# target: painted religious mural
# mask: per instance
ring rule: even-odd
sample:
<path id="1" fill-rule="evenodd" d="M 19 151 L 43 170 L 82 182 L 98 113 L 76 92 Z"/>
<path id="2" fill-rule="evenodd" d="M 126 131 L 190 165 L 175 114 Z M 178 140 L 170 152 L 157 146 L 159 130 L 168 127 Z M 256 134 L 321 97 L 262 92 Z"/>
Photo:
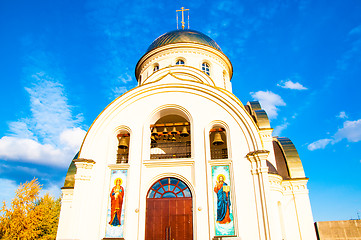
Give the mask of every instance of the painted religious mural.
<path id="1" fill-rule="evenodd" d="M 212 166 L 212 178 L 214 194 L 213 193 L 215 220 L 215 236 L 231 236 L 235 235 L 234 225 L 233 218 L 232 202 L 231 193 L 232 195 L 231 186 L 230 175 L 229 170 L 229 166 Z"/>
<path id="2" fill-rule="evenodd" d="M 113 238 L 119 238 L 123 237 L 124 225 L 124 209 L 126 184 L 127 174 L 127 170 L 111 170 L 111 177 L 110 181 L 111 181 L 109 192 L 108 209 L 107 214 L 107 218 L 106 237 Z"/>

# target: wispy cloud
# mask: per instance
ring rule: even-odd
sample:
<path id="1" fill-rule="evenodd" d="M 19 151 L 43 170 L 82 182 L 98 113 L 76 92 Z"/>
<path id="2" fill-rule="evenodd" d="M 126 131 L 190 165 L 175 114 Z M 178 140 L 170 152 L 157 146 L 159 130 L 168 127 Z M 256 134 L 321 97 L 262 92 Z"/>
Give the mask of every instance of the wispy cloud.
<path id="1" fill-rule="evenodd" d="M 361 25 L 358 26 L 352 29 L 349 33 L 349 35 L 356 35 L 361 34 Z"/>
<path id="2" fill-rule="evenodd" d="M 7 205 L 9 205 L 11 201 L 11 199 L 13 199 L 15 195 L 15 191 L 18 187 L 18 186 L 15 181 L 7 179 L 1 178 L 0 179 L 0 190 L 1 188 L 0 195 L 0 199 L 6 202 Z"/>
<path id="3" fill-rule="evenodd" d="M 130 74 L 126 72 L 118 76 L 116 80 L 114 80 L 114 85 L 110 92 L 109 97 L 111 99 L 117 98 L 118 97 L 129 90 L 134 87 L 134 84 L 132 84 L 132 81 L 134 81 L 130 75 L 128 75 Z"/>
<path id="4" fill-rule="evenodd" d="M 44 196 L 47 193 L 52 196 L 56 198 L 60 197 L 61 193 L 61 186 L 62 188 L 64 181 L 63 183 L 63 180 L 59 182 L 52 182 L 50 183 L 40 191 L 40 196 Z"/>
<path id="5" fill-rule="evenodd" d="M 79 149 L 86 132 L 80 128 L 83 120 L 82 115 L 73 116 L 72 108 L 68 103 L 64 87 L 60 82 L 45 71 L 35 72 L 40 68 L 45 66 L 48 59 L 39 60 L 39 55 L 34 55 L 29 59 L 36 59 L 38 67 L 27 67 L 25 71 L 27 86 L 24 88 L 29 95 L 30 100 L 29 105 L 30 113 L 28 117 L 22 118 L 17 121 L 9 123 L 9 130 L 8 134 L 0 138 L 0 158 L 9 161 L 30 162 L 45 165 L 50 165 L 60 167 L 65 167 Z M 49 71 L 55 71 L 55 70 L 49 67 Z M 41 53 L 40 58 L 46 56 Z M 54 75 L 58 76 L 61 75 L 55 72 Z"/>
<path id="6" fill-rule="evenodd" d="M 264 91 L 252 92 L 250 93 L 253 99 L 259 101 L 262 107 L 267 113 L 267 114 L 270 119 L 274 119 L 277 118 L 279 109 L 278 107 L 285 106 L 287 105 L 279 95 L 267 90 L 268 91 Z"/>
<path id="7" fill-rule="evenodd" d="M 15 166 L 3 163 L 0 162 L 0 174 L 4 174 L 6 172 L 10 172 L 12 171 L 23 174 L 27 174 L 35 176 L 47 176 L 49 175 L 45 172 L 40 172 L 38 169 L 30 167 L 22 166 Z"/>
<path id="8" fill-rule="evenodd" d="M 341 141 L 341 140 L 345 139 L 349 142 L 357 142 L 361 141 L 361 119 L 353 121 L 345 121 L 342 128 L 338 129 L 336 133 L 331 137 L 333 138 L 321 139 L 316 141 L 308 145 L 308 149 L 312 151 L 318 149 L 324 149 L 329 143 L 334 144 Z"/>
<path id="9" fill-rule="evenodd" d="M 355 64 L 355 62 L 360 62 L 359 57 L 361 53 L 361 25 L 358 26 L 350 30 L 348 35 L 349 37 L 350 47 L 342 56 L 337 62 L 337 66 L 339 70 L 345 70 L 349 68 L 350 63 Z"/>
<path id="10" fill-rule="evenodd" d="M 231 44 L 221 44 L 223 51 L 231 58 L 240 58 L 244 50 L 248 39 L 253 35 L 263 31 L 262 27 L 270 21 L 280 10 L 285 5 L 278 1 L 271 1 L 267 3 L 253 3 L 255 11 L 250 11 L 246 3 L 235 1 L 225 0 L 227 1 L 210 1 L 208 8 L 210 12 L 208 22 L 212 22 L 212 24 L 206 24 L 203 29 L 199 29 L 218 42 L 218 38 L 225 40 L 223 41 L 231 42 Z M 238 46 L 236 47 L 226 47 L 229 46 Z"/>
<path id="11" fill-rule="evenodd" d="M 332 139 L 322 139 L 318 140 L 308 145 L 308 150 L 313 151 L 319 149 L 324 149 L 327 145 L 333 141 Z"/>
<path id="12" fill-rule="evenodd" d="M 337 115 L 337 117 L 343 119 L 347 119 L 348 117 L 344 111 L 342 111 L 338 114 L 340 115 Z"/>
<path id="13" fill-rule="evenodd" d="M 288 79 L 289 80 L 282 80 L 279 84 L 278 82 L 277 86 L 288 89 L 297 90 L 307 90 L 307 88 L 303 86 L 303 85 L 298 82 L 294 82 Z"/>
<path id="14" fill-rule="evenodd" d="M 284 121 L 281 125 L 277 125 L 274 129 L 273 134 L 273 136 L 280 136 L 282 131 L 286 129 L 289 125 L 289 122 L 287 122 L 287 119 L 284 119 Z"/>
<path id="15" fill-rule="evenodd" d="M 88 25 L 93 29 L 93 34 L 95 34 L 100 44 L 97 45 L 96 49 L 99 60 L 98 65 L 94 72 L 103 84 L 106 92 L 104 94 L 111 100 L 119 96 L 137 85 L 137 81 L 133 78 L 134 72 L 133 68 L 142 53 L 138 51 L 145 48 L 143 41 L 149 34 L 149 28 L 138 28 L 144 25 L 144 22 L 151 21 L 153 26 L 160 26 L 161 18 L 146 19 L 147 11 L 156 11 L 161 9 L 164 4 L 160 2 L 155 5 L 147 1 L 143 1 L 136 6 L 132 2 L 128 2 L 112 0 L 106 2 L 98 0 L 91 0 L 87 2 L 86 7 L 88 11 L 87 16 Z M 133 27 L 138 23 L 139 27 Z M 134 51 L 129 51 L 129 49 L 134 49 Z M 142 38 L 136 37 L 137 36 L 142 36 Z M 123 9 L 127 9 L 126 13 Z"/>

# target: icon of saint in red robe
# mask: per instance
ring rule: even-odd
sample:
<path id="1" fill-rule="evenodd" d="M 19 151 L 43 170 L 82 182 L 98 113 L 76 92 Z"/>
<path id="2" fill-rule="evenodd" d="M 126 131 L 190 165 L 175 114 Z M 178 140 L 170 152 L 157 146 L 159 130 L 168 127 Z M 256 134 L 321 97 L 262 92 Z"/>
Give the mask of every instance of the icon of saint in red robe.
<path id="1" fill-rule="evenodd" d="M 120 178 L 116 178 L 114 182 L 115 186 L 112 189 L 111 194 L 110 192 L 111 204 L 111 218 L 109 224 L 113 226 L 120 226 L 121 224 L 121 215 L 123 202 L 124 194 L 124 190 L 122 186 L 121 187 L 122 182 L 122 179 Z"/>
<path id="2" fill-rule="evenodd" d="M 217 223 L 222 224 L 226 224 L 231 222 L 230 213 L 230 208 L 231 204 L 230 197 L 230 186 L 229 186 L 224 182 L 225 178 L 224 174 L 219 174 L 217 177 L 216 186 L 214 187 L 214 191 L 217 195 L 217 220 L 216 218 Z"/>

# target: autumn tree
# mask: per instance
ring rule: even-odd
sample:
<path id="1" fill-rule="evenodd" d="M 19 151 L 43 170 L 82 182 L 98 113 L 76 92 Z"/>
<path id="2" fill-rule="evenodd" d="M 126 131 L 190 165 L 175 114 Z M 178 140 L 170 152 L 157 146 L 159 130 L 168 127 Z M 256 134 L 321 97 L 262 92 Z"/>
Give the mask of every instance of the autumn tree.
<path id="1" fill-rule="evenodd" d="M 48 194 L 46 194 L 42 197 L 38 196 L 42 187 L 36 179 L 32 180 L 32 181 L 21 184 L 16 191 L 16 195 L 11 203 L 11 207 L 7 208 L 5 201 L 0 211 L 0 239 L 9 240 L 17 239 L 26 240 L 31 240 L 35 239 L 46 240 L 55 239 L 56 237 L 57 228 L 60 210 L 60 199 L 55 199 Z"/>

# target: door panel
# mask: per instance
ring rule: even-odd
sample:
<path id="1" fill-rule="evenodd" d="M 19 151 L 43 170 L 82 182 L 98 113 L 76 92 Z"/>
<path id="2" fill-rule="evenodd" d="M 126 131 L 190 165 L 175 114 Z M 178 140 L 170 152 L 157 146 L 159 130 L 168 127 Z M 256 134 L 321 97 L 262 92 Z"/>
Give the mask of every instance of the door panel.
<path id="1" fill-rule="evenodd" d="M 192 203 L 192 198 L 159 198 L 153 199 L 147 198 L 146 221 L 146 240 L 193 240 L 193 226 Z"/>

